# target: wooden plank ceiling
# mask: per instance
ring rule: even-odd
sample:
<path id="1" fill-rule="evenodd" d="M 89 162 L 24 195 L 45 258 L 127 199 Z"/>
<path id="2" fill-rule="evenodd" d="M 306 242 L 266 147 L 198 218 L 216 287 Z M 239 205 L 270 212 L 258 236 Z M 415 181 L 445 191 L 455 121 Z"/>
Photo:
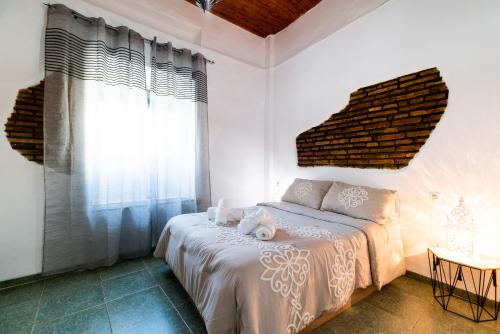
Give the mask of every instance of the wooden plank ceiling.
<path id="1" fill-rule="evenodd" d="M 320 2 L 322 0 L 223 0 L 210 10 L 212 13 L 257 35 L 262 37 L 266 37 L 271 34 L 275 34 L 282 30 Z M 186 0 L 194 5 L 195 5 L 195 0 Z"/>

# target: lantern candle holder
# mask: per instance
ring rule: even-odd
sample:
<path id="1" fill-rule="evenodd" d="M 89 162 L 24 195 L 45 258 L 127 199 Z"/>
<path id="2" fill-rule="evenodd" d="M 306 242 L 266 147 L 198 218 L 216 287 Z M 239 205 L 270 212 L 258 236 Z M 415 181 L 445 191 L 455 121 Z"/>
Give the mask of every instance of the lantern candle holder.
<path id="1" fill-rule="evenodd" d="M 464 197 L 461 197 L 457 206 L 447 215 L 447 222 L 445 226 L 446 236 L 446 248 L 450 251 L 457 252 L 463 255 L 472 257 L 474 253 L 474 220 L 472 215 L 465 205 Z"/>

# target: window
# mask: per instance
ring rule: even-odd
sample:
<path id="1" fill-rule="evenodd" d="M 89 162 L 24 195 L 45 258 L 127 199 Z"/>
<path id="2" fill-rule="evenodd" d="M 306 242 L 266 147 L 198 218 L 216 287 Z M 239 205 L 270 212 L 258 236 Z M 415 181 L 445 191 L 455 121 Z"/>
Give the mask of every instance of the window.
<path id="1" fill-rule="evenodd" d="M 151 200 L 164 200 L 195 197 L 195 164 L 196 108 L 194 103 L 190 100 L 177 99 L 171 96 L 158 96 L 150 90 L 144 91 L 118 86 L 99 87 L 94 82 L 84 90 L 87 95 L 83 97 L 85 102 L 85 153 L 86 160 L 85 177 L 88 184 L 90 204 L 96 206 L 129 203 L 140 203 Z M 148 88 L 150 84 L 151 68 L 147 68 Z"/>

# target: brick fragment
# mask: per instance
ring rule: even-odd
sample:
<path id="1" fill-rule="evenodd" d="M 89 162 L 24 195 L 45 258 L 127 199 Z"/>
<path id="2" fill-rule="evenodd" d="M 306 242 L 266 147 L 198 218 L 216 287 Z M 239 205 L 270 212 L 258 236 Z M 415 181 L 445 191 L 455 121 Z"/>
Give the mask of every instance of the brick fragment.
<path id="1" fill-rule="evenodd" d="M 410 74 L 359 89 L 351 94 L 349 104 L 339 112 L 334 114 L 325 122 L 297 136 L 298 161 L 300 166 L 334 166 L 364 168 L 377 168 L 398 169 L 407 166 L 425 142 L 444 112 L 447 105 L 448 90 L 437 69 L 437 67 Z"/>

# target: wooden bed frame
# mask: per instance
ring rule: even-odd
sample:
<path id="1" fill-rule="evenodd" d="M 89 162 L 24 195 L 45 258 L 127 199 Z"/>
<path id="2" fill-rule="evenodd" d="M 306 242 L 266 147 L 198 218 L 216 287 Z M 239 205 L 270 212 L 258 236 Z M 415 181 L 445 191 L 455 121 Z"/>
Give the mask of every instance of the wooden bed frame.
<path id="1" fill-rule="evenodd" d="M 348 309 L 366 298 L 376 291 L 376 288 L 372 285 L 363 289 L 359 288 L 354 291 L 349 300 L 343 307 L 335 311 L 328 311 L 323 313 L 310 324 L 305 328 L 298 334 L 312 334 L 313 330 L 319 327 L 325 323 L 333 319 Z"/>

